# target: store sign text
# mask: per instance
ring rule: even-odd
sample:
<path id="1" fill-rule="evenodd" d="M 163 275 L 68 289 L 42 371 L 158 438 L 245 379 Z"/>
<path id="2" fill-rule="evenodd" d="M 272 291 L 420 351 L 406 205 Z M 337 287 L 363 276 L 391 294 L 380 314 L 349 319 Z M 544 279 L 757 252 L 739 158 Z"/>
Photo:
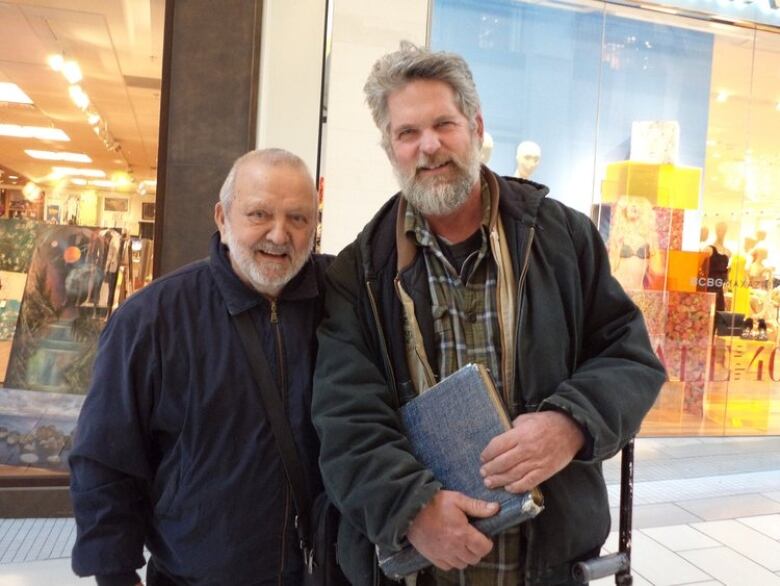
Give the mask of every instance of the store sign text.
<path id="1" fill-rule="evenodd" d="M 780 347 L 775 346 L 770 350 L 768 346 L 759 346 L 755 350 L 744 368 L 735 374 L 730 367 L 726 369 L 725 376 L 715 377 L 716 356 L 713 348 L 711 355 L 708 382 L 729 382 L 733 380 L 746 380 L 743 375 L 749 372 L 755 372 L 755 381 L 762 382 L 767 379 L 772 382 L 780 383 L 780 357 L 778 353 Z M 698 377 L 689 379 L 689 363 L 688 359 L 689 349 L 684 346 L 679 349 L 679 363 L 675 365 L 669 364 L 662 347 L 658 346 L 655 351 L 659 359 L 667 369 L 672 366 L 677 366 L 675 379 L 684 382 L 699 382 L 704 381 L 704 370 L 698 367 Z M 728 348 L 724 362 L 728 362 L 730 352 Z"/>

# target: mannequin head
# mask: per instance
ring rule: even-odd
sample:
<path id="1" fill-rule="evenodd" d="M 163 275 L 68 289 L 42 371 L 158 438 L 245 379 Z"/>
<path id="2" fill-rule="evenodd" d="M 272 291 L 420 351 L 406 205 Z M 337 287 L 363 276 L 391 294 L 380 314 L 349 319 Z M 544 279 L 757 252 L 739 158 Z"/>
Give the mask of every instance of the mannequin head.
<path id="1" fill-rule="evenodd" d="M 709 236 L 709 228 L 705 226 L 702 226 L 700 230 L 700 242 L 706 242 Z"/>
<path id="2" fill-rule="evenodd" d="M 523 141 L 518 146 L 516 152 L 516 159 L 517 165 L 515 175 L 517 177 L 527 179 L 531 176 L 539 164 L 541 157 L 541 151 L 540 147 L 537 143 L 530 141 Z"/>
<path id="3" fill-rule="evenodd" d="M 749 236 L 744 238 L 744 248 L 745 252 L 749 253 L 753 252 L 752 251 L 755 247 L 757 243 L 756 239 L 752 237 Z"/>
<path id="4" fill-rule="evenodd" d="M 763 247 L 758 247 L 753 249 L 751 253 L 752 257 L 754 263 L 763 263 L 768 257 L 768 250 Z"/>
<path id="5" fill-rule="evenodd" d="M 494 142 L 491 136 L 486 130 L 483 135 L 483 140 L 480 155 L 481 163 L 487 165 L 491 157 L 493 150 L 494 146 Z"/>
<path id="6" fill-rule="evenodd" d="M 765 230 L 757 230 L 755 234 L 755 240 L 758 242 L 764 241 L 766 239 L 767 233 Z"/>
<path id="7" fill-rule="evenodd" d="M 722 243 L 725 237 L 728 227 L 726 222 L 718 222 L 715 227 L 716 241 Z"/>

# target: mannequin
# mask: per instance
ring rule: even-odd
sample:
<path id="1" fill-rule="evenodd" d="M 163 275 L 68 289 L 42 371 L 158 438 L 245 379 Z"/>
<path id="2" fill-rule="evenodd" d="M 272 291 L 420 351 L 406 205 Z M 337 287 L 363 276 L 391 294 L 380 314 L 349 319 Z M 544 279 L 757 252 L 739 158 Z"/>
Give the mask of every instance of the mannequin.
<path id="1" fill-rule="evenodd" d="M 773 269 L 765 264 L 768 257 L 768 249 L 757 245 L 751 252 L 752 261 L 748 270 L 748 276 L 751 288 L 756 289 L 768 290 L 771 286 L 773 281 Z"/>
<path id="2" fill-rule="evenodd" d="M 751 258 L 751 253 L 756 243 L 755 239 L 751 237 L 746 237 L 743 242 L 743 249 L 731 257 L 729 265 L 729 274 L 730 290 L 732 294 L 732 300 L 731 311 L 746 315 L 750 315 L 750 291 L 748 273 L 749 262 Z"/>
<path id="3" fill-rule="evenodd" d="M 486 130 L 483 136 L 483 140 L 481 148 L 480 157 L 482 164 L 487 165 L 491 157 L 494 147 L 494 142 L 492 137 Z"/>
<path id="4" fill-rule="evenodd" d="M 518 146 L 516 152 L 516 162 L 517 164 L 514 176 L 518 178 L 529 179 L 539 165 L 541 158 L 541 150 L 539 145 L 532 141 L 523 141 Z"/>
<path id="5" fill-rule="evenodd" d="M 621 196 L 615 206 L 609 238 L 609 254 L 613 275 L 623 286 L 627 290 L 640 290 L 645 288 L 645 280 L 650 272 L 658 273 L 662 271 L 656 228 L 655 213 L 650 203 L 646 198 L 633 196 Z"/>
<path id="6" fill-rule="evenodd" d="M 713 243 L 705 246 L 701 251 L 705 256 L 706 270 L 702 271 L 707 275 L 706 286 L 706 291 L 716 293 L 716 310 L 721 311 L 725 311 L 725 299 L 723 291 L 724 286 L 728 280 L 728 268 L 731 255 L 731 251 L 725 246 L 724 241 L 727 230 L 727 226 L 726 222 L 718 222 L 715 227 L 715 239 Z"/>

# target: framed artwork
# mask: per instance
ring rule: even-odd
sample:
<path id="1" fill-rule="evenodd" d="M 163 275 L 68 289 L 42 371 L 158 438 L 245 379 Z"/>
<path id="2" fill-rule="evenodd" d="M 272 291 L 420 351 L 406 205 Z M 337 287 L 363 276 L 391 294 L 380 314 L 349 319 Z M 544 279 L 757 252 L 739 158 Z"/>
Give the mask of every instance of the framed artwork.
<path id="1" fill-rule="evenodd" d="M 110 197 L 106 196 L 104 199 L 104 211 L 109 212 L 128 212 L 129 208 L 129 202 L 128 198 L 116 197 Z"/>
<path id="2" fill-rule="evenodd" d="M 145 221 L 155 221 L 155 202 L 147 202 L 142 204 L 142 210 L 141 219 Z"/>
<path id="3" fill-rule="evenodd" d="M 45 210 L 45 221 L 48 223 L 55 223 L 59 224 L 61 221 L 60 211 L 61 209 L 59 204 L 47 204 Z"/>

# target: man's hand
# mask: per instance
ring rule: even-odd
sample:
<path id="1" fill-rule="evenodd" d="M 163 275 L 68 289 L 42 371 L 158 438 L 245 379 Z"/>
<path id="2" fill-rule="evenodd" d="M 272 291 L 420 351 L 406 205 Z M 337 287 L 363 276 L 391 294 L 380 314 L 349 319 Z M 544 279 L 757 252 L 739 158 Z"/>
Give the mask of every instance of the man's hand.
<path id="1" fill-rule="evenodd" d="M 522 414 L 514 420 L 512 429 L 494 438 L 481 454 L 482 465 L 481 472 L 486 486 L 490 488 L 504 487 L 508 492 L 519 493 L 532 489 L 564 468 L 584 445 L 585 437 L 579 426 L 566 414 L 555 411 L 545 411 L 533 413 Z"/>
<path id="2" fill-rule="evenodd" d="M 469 524 L 468 517 L 488 518 L 499 511 L 498 503 L 484 501 L 472 498 L 455 491 L 440 490 L 434 497 L 418 514 L 412 523 L 407 534 L 408 539 L 415 549 L 438 568 L 446 571 L 454 568 L 463 569 L 478 562 L 491 551 L 493 544 L 490 539 Z"/>

